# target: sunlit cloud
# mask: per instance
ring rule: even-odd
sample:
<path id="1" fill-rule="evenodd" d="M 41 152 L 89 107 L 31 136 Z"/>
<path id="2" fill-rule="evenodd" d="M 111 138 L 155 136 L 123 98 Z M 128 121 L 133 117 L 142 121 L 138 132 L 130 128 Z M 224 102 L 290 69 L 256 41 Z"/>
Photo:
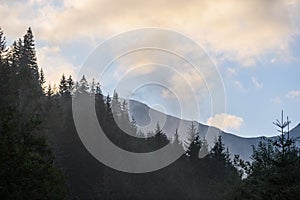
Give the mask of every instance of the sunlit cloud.
<path id="1" fill-rule="evenodd" d="M 244 123 L 244 122 L 243 118 L 234 115 L 224 114 L 226 113 L 223 113 L 219 114 L 214 115 L 216 116 L 211 117 L 207 120 L 207 124 L 210 126 L 213 126 L 225 131 L 229 131 L 233 130 L 238 131 Z"/>
<path id="2" fill-rule="evenodd" d="M 44 74 L 45 72 L 47 82 L 53 83 L 57 83 L 60 79 L 63 73 L 67 76 L 72 75 L 74 78 L 76 66 L 74 66 L 67 60 L 61 55 L 61 51 L 59 47 L 58 46 L 54 46 L 48 47 L 50 46 L 44 46 L 46 47 L 37 48 L 37 61 L 40 68 L 43 68 Z"/>
<path id="3" fill-rule="evenodd" d="M 22 31 L 31 26 L 39 39 L 54 43 L 68 42 L 79 39 L 86 42 L 99 41 L 118 33 L 142 27 L 156 27 L 172 29 L 183 33 L 191 37 L 201 44 L 205 45 L 213 55 L 228 59 L 237 61 L 246 66 L 254 65 L 257 59 L 268 53 L 279 54 L 288 52 L 294 36 L 300 33 L 296 24 L 299 20 L 298 10 L 300 2 L 291 0 L 273 1 L 249 0 L 243 1 L 223 0 L 216 2 L 207 0 L 201 1 L 193 0 L 186 2 L 178 0 L 167 0 L 162 2 L 133 0 L 123 1 L 87 0 L 88 1 L 66 0 L 61 3 L 57 1 L 44 1 L 34 0 L 27 2 L 22 1 L 18 2 L 5 1 L 0 7 L 0 18 L 10 18 L 2 23 L 3 28 L 11 36 L 20 36 Z M 10 12 L 12 7 L 14 11 Z"/>

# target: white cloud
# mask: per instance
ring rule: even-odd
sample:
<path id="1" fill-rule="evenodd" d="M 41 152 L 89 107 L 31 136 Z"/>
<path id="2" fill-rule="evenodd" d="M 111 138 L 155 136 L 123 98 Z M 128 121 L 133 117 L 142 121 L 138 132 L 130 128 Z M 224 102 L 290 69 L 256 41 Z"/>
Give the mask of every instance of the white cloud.
<path id="1" fill-rule="evenodd" d="M 286 94 L 286 98 L 292 99 L 300 97 L 300 90 L 293 90 L 291 91 L 290 91 Z"/>
<path id="2" fill-rule="evenodd" d="M 199 1 L 195 0 L 184 2 L 180 0 L 150 1 L 131 0 L 123 1 L 95 0 L 88 0 L 83 2 L 78 0 L 65 0 L 62 4 L 57 1 L 47 1 L 33 0 L 28 3 L 23 1 L 13 3 L 8 1 L 0 6 L 0 18 L 4 19 L 8 18 L 11 20 L 4 20 L 1 25 L 8 35 L 21 35 L 27 26 L 31 26 L 39 39 L 58 43 L 83 38 L 85 42 L 99 40 L 118 33 L 142 27 L 158 27 L 172 29 L 184 33 L 208 47 L 211 54 L 220 55 L 224 58 L 238 61 L 247 66 L 255 64 L 255 60 L 268 53 L 278 54 L 288 52 L 290 43 L 295 35 L 299 33 L 298 25 L 299 19 L 298 9 L 300 2 L 291 0 L 276 0 L 272 1 L 250 0 L 241 1 L 223 0 L 217 2 L 208 0 Z"/>
<path id="3" fill-rule="evenodd" d="M 234 115 L 230 115 L 225 113 L 220 113 L 222 114 L 216 114 L 215 116 L 211 117 L 207 120 L 207 124 L 210 126 L 213 126 L 221 129 L 225 131 L 229 131 L 234 130 L 238 131 L 240 128 L 244 123 L 244 122 L 243 118 Z"/>
<path id="4" fill-rule="evenodd" d="M 51 84 L 56 83 L 58 83 L 63 73 L 67 76 L 72 75 L 74 78 L 75 70 L 75 66 L 71 65 L 69 61 L 62 57 L 59 46 L 45 46 L 43 47 L 35 49 L 37 50 L 37 61 L 40 68 L 44 68 L 43 69 L 46 76 L 46 80 L 47 82 L 51 82 Z"/>
<path id="5" fill-rule="evenodd" d="M 252 76 L 251 81 L 252 79 L 252 82 L 256 88 L 257 88 L 261 89 L 263 86 L 263 84 L 258 82 L 256 78 Z"/>

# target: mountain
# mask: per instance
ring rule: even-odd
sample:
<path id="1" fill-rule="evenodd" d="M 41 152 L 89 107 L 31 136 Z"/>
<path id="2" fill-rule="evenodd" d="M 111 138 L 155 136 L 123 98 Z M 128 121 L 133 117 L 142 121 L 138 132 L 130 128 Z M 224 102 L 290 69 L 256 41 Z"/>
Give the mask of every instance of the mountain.
<path id="1" fill-rule="evenodd" d="M 128 104 L 129 106 L 129 112 L 131 116 L 135 119 L 136 123 L 141 131 L 145 133 L 151 133 L 147 135 L 150 136 L 152 131 L 152 135 L 158 122 L 163 132 L 167 134 L 171 139 L 177 128 L 180 135 L 180 140 L 185 140 L 187 136 L 188 129 L 192 121 L 182 120 L 176 117 L 169 115 L 165 114 L 161 112 L 151 108 L 145 104 L 134 100 L 129 100 Z M 205 137 L 211 147 L 214 143 L 215 139 L 220 135 L 222 136 L 222 139 L 225 145 L 229 150 L 232 156 L 238 153 L 243 160 L 249 160 L 252 153 L 252 145 L 256 146 L 262 137 L 258 137 L 246 138 L 235 135 L 221 130 L 217 128 L 208 126 L 195 121 L 193 121 L 194 125 L 198 128 L 198 133 L 201 139 Z M 297 126 L 290 131 L 290 137 L 300 137 L 300 122 Z M 271 137 L 271 139 L 275 137 Z"/>
<path id="2" fill-rule="evenodd" d="M 300 137 L 300 123 L 290 131 L 290 136 L 295 138 Z"/>

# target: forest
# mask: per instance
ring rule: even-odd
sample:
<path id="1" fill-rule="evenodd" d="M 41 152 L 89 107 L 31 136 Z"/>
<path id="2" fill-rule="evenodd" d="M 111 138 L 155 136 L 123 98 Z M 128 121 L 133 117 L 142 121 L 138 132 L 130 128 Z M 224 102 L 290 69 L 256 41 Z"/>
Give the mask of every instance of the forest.
<path id="1" fill-rule="evenodd" d="M 121 123 L 133 135 L 148 134 L 139 132 L 134 119 L 130 118 L 127 102 L 120 99 L 116 90 L 112 96 L 102 93 L 101 84 L 94 80 L 89 82 L 93 77 L 82 76 L 80 80 L 74 80 L 71 75 L 62 75 L 58 86 L 47 85 L 45 75 L 42 69 L 38 67 L 34 37 L 30 27 L 23 37 L 15 41 L 11 46 L 7 45 L 4 33 L 0 28 L 0 199 L 96 199 L 106 200 L 114 199 L 216 199 L 300 199 L 300 150 L 297 144 L 297 138 L 290 137 L 288 128 L 290 121 L 279 120 L 274 123 L 274 130 L 279 129 L 278 137 L 273 140 L 262 137 L 258 145 L 253 147 L 251 161 L 244 161 L 237 155 L 230 155 L 230 149 L 226 149 L 221 137 L 217 137 L 213 147 L 209 148 L 205 139 L 199 138 L 196 126 L 191 122 L 188 132 L 189 137 L 187 141 L 180 141 L 177 130 L 170 138 L 162 130 L 158 121 L 153 137 L 142 138 L 130 136 L 122 131 L 117 124 Z M 153 172 L 137 174 L 121 172 L 113 169 L 96 160 L 86 149 L 79 138 L 74 124 L 72 112 L 72 103 L 83 96 L 95 97 L 95 107 L 98 120 L 106 135 L 113 143 L 123 149 L 133 152 L 151 152 L 171 143 L 175 151 L 181 151 L 185 152 L 180 158 L 165 168 Z"/>

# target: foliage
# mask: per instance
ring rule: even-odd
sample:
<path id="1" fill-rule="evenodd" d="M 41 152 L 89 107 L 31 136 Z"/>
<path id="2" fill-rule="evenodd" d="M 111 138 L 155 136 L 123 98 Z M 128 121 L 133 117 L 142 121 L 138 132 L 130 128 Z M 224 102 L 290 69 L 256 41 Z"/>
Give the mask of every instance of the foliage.
<path id="1" fill-rule="evenodd" d="M 53 155 L 44 135 L 46 131 L 43 127 L 45 123 L 43 84 L 44 84 L 44 78 L 43 70 L 40 75 L 36 61 L 34 42 L 31 29 L 29 28 L 23 39 L 13 43 L 13 47 L 8 50 L 5 45 L 5 41 L 1 29 L 0 32 L 0 83 L 1 87 L 0 96 L 0 109 L 1 111 L 0 124 L 0 199 L 64 199 L 66 196 L 66 189 L 62 172 L 54 165 L 54 160 Z"/>
<path id="2" fill-rule="evenodd" d="M 270 139 L 262 138 L 257 147 L 253 147 L 252 163 L 243 161 L 236 157 L 236 163 L 247 176 L 235 190 L 231 195 L 231 199 L 245 198 L 246 199 L 299 199 L 300 186 L 299 182 L 300 178 L 300 152 L 298 146 L 297 148 L 295 138 L 290 138 L 289 133 L 289 128 L 290 120 L 283 121 L 283 112 L 281 122 L 277 121 L 275 124 L 279 129 L 280 135 L 274 139 Z M 288 131 L 284 131 L 287 127 Z"/>

